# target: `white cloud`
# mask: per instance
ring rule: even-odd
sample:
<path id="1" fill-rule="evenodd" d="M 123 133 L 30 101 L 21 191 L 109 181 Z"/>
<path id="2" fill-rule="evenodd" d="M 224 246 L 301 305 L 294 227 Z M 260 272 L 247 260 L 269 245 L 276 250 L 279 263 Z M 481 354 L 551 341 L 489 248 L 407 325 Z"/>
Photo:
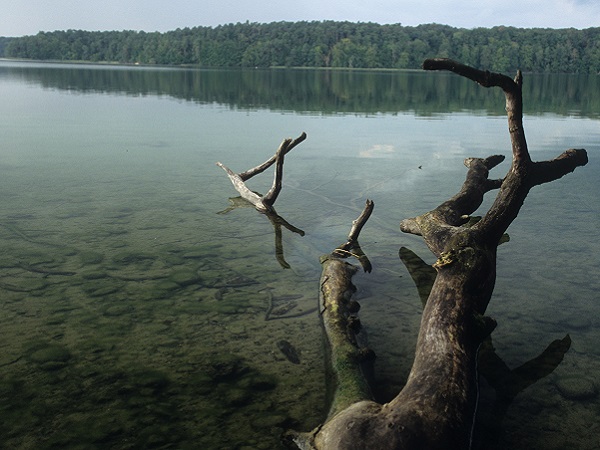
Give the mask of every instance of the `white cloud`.
<path id="1" fill-rule="evenodd" d="M 366 150 L 361 150 L 359 153 L 359 157 L 364 158 L 384 158 L 389 157 L 395 153 L 395 149 L 393 145 L 383 144 L 376 144 Z"/>

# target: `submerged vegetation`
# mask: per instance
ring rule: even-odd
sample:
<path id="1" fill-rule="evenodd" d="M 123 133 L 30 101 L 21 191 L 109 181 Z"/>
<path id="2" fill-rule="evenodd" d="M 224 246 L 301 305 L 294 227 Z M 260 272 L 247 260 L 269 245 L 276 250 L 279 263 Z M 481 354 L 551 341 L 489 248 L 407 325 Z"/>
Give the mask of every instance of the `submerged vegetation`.
<path id="1" fill-rule="evenodd" d="M 96 32 L 77 30 L 41 32 L 36 35 L 16 38 L 1 38 L 0 53 L 7 57 L 52 60 L 108 62 L 173 65 L 195 65 L 203 67 L 329 67 L 417 69 L 423 59 L 434 56 L 457 59 L 476 67 L 488 67 L 492 70 L 511 73 L 518 69 L 529 72 L 599 73 L 600 69 L 600 27 L 581 30 L 573 29 L 527 29 L 504 27 L 465 29 L 435 24 L 407 27 L 400 24 L 381 25 L 373 23 L 358 23 L 326 21 L 312 22 L 237 23 L 210 27 L 183 28 L 164 33 L 137 31 L 112 31 Z"/>

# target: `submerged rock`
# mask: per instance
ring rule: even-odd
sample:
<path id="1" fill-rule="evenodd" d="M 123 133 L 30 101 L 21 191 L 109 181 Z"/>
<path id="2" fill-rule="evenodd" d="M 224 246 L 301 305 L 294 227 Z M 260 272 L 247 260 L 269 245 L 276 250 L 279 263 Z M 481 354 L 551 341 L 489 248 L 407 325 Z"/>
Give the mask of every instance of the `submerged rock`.
<path id="1" fill-rule="evenodd" d="M 293 345 L 286 340 L 281 340 L 276 343 L 278 348 L 288 360 L 294 364 L 300 364 L 300 360 L 299 353 Z"/>
<path id="2" fill-rule="evenodd" d="M 580 376 L 574 375 L 566 378 L 562 378 L 557 381 L 556 386 L 563 397 L 570 400 L 587 400 L 595 398 L 598 393 L 598 389 L 593 380 Z"/>
<path id="3" fill-rule="evenodd" d="M 182 269 L 174 272 L 169 276 L 169 281 L 173 282 L 182 287 L 189 286 L 195 284 L 200 284 L 200 278 L 198 274 L 195 270 L 187 269 Z"/>
<path id="4" fill-rule="evenodd" d="M 206 372 L 214 382 L 221 382 L 236 379 L 248 372 L 249 368 L 248 367 L 242 358 L 232 354 L 228 354 L 218 354 L 214 355 L 207 365 Z"/>
<path id="5" fill-rule="evenodd" d="M 45 346 L 33 348 L 26 358 L 39 365 L 41 369 L 50 371 L 59 369 L 65 367 L 71 358 L 70 352 L 64 347 L 57 344 L 50 344 Z"/>
<path id="6" fill-rule="evenodd" d="M 88 250 L 84 250 L 79 253 L 79 259 L 83 265 L 90 265 L 97 264 L 101 263 L 104 259 L 104 255 L 98 252 Z"/>

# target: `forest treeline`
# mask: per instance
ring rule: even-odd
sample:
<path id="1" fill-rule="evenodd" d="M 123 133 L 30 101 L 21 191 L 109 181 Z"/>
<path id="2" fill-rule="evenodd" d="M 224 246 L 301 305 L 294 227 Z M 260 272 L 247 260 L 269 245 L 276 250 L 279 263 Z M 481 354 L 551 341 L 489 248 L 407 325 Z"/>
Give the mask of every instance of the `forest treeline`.
<path id="1" fill-rule="evenodd" d="M 424 59 L 431 57 L 446 57 L 456 59 L 470 65 L 495 71 L 512 73 L 517 69 L 530 72 L 575 73 L 600 73 L 600 28 L 576 29 L 527 29 L 507 27 L 464 29 L 435 24 L 407 27 L 399 24 L 385 25 L 362 23 L 323 21 L 319 22 L 278 22 L 263 24 L 249 22 L 208 27 L 185 28 L 163 33 L 136 31 L 88 31 L 76 30 L 41 32 L 36 35 L 7 39 L 3 43 L 5 57 L 50 60 L 107 62 L 171 65 L 193 65 L 203 67 L 318 67 L 418 69 Z"/>

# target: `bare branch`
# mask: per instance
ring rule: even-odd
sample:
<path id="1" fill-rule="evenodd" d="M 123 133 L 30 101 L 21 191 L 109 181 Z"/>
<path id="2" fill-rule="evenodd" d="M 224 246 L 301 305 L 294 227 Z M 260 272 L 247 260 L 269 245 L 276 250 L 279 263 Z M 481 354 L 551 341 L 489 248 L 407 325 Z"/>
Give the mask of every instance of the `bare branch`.
<path id="1" fill-rule="evenodd" d="M 472 80 L 484 87 L 500 87 L 505 91 L 512 91 L 518 88 L 516 81 L 507 76 L 502 74 L 479 70 L 461 63 L 445 58 L 437 58 L 433 59 L 428 59 L 423 62 L 423 70 L 447 70 Z"/>
<path id="2" fill-rule="evenodd" d="M 468 170 L 465 180 L 460 190 L 456 195 L 433 210 L 418 217 L 403 220 L 400 225 L 400 229 L 404 232 L 424 236 L 427 244 L 435 255 L 439 256 L 442 252 L 449 233 L 460 231 L 454 228 L 467 223 L 470 214 L 477 210 L 482 203 L 486 192 L 500 187 L 502 180 L 488 180 L 489 171 L 505 160 L 503 155 L 495 155 L 484 159 L 478 158 L 466 158 L 464 163 Z"/>
<path id="3" fill-rule="evenodd" d="M 537 185 L 556 180 L 569 173 L 574 171 L 576 167 L 587 165 L 588 159 L 586 151 L 582 149 L 569 149 L 553 160 L 549 161 L 537 162 L 533 164 L 531 176 L 531 185 Z"/>
<path id="4" fill-rule="evenodd" d="M 215 163 L 224 170 L 227 174 L 230 180 L 235 188 L 240 194 L 243 198 L 254 205 L 257 209 L 261 210 L 260 206 L 262 205 L 261 197 L 257 194 L 249 189 L 239 175 L 235 173 L 225 165 L 219 162 Z"/>
<path id="5" fill-rule="evenodd" d="M 358 238 L 363 227 L 371 215 L 374 207 L 374 201 L 367 199 L 364 209 L 357 219 L 353 221 L 350 233 L 349 233 L 347 242 L 339 246 L 334 250 L 333 254 L 339 257 L 344 258 L 351 256 L 356 257 L 361 264 L 365 272 L 372 272 L 372 266 L 368 258 L 362 250 L 358 242 Z"/>
<path id="6" fill-rule="evenodd" d="M 570 150 L 552 161 L 537 163 L 532 162 L 528 150 L 523 125 L 522 74 L 519 70 L 514 80 L 505 75 L 476 69 L 448 59 L 428 59 L 423 64 L 424 70 L 448 70 L 475 81 L 485 87 L 501 87 L 505 93 L 509 132 L 511 140 L 513 157 L 511 168 L 505 179 L 492 207 L 480 222 L 474 227 L 484 233 L 489 240 L 498 242 L 517 215 L 531 187 L 559 178 L 572 171 L 578 166 L 584 166 L 587 162 L 587 156 L 585 150 Z M 405 230 L 411 230 L 416 227 L 407 225 Z"/>
<path id="7" fill-rule="evenodd" d="M 284 157 L 287 152 L 286 151 L 291 143 L 291 139 L 287 139 L 282 142 L 275 155 L 276 159 L 276 168 L 274 174 L 274 178 L 272 186 L 268 192 L 264 195 L 263 200 L 264 203 L 269 206 L 272 207 L 278 196 L 281 190 L 282 186 L 283 171 Z"/>
<path id="8" fill-rule="evenodd" d="M 273 205 L 281 191 L 282 185 L 284 156 L 296 146 L 307 138 L 304 132 L 294 140 L 290 138 L 283 140 L 274 156 L 262 164 L 242 173 L 237 174 L 221 163 L 217 161 L 217 165 L 225 170 L 235 188 L 243 198 L 253 204 L 258 211 L 263 212 L 274 212 Z M 276 169 L 272 186 L 265 196 L 261 196 L 252 191 L 245 185 L 245 181 L 257 174 L 261 173 L 274 163 L 276 163 Z"/>
<path id="9" fill-rule="evenodd" d="M 276 162 L 277 153 L 260 165 L 239 174 L 240 178 L 245 181 L 257 174 L 261 173 L 267 169 Z M 290 138 L 286 139 L 280 144 L 280 148 L 287 142 L 285 151 L 284 156 L 296 146 L 305 140 L 307 136 L 306 133 L 303 132 L 299 137 L 292 141 Z"/>
<path id="10" fill-rule="evenodd" d="M 352 226 L 348 238 L 349 241 L 358 241 L 358 238 L 362 229 L 371 215 L 374 207 L 374 201 L 367 199 L 366 202 L 365 207 L 359 217 L 352 222 Z"/>

